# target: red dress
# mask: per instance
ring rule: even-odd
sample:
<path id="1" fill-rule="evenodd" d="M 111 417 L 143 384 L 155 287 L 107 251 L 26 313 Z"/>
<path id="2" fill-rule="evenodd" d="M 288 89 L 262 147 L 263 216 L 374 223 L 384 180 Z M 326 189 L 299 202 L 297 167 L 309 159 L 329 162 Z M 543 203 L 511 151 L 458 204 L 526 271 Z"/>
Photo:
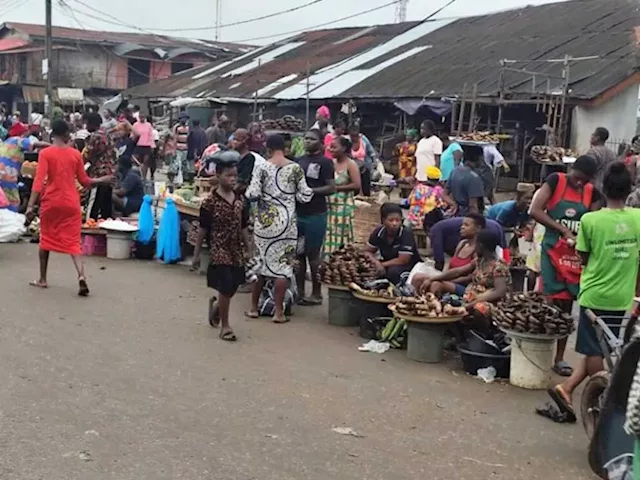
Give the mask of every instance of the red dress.
<path id="1" fill-rule="evenodd" d="M 33 190 L 41 194 L 40 215 L 41 226 L 40 239 L 40 248 L 44 250 L 74 255 L 81 255 L 81 234 L 82 218 L 80 198 L 76 185 L 76 179 L 85 187 L 91 186 L 92 180 L 85 172 L 81 154 L 76 149 L 67 146 L 63 147 L 52 146 L 40 151 Z"/>

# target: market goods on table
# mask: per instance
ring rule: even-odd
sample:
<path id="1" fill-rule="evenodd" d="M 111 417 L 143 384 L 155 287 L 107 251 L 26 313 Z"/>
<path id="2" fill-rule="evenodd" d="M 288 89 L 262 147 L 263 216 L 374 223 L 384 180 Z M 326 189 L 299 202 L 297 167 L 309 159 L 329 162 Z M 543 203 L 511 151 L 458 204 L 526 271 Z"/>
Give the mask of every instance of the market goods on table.
<path id="1" fill-rule="evenodd" d="M 323 283 L 331 285 L 342 285 L 346 286 L 352 283 L 363 284 L 378 277 L 376 267 L 371 258 L 362 251 L 351 245 L 348 245 L 332 253 L 327 260 L 320 265 L 318 271 L 318 280 Z"/>
<path id="2" fill-rule="evenodd" d="M 100 223 L 100 228 L 107 230 L 122 232 L 133 232 L 138 230 L 138 227 L 118 219 L 114 220 L 112 219 L 108 219 Z"/>
<path id="3" fill-rule="evenodd" d="M 561 147 L 555 147 L 536 145 L 531 148 L 531 156 L 534 160 L 539 162 L 562 163 L 564 157 L 576 157 L 575 153 L 568 149 Z"/>
<path id="4" fill-rule="evenodd" d="M 95 219 L 90 218 L 83 224 L 82 228 L 93 229 L 97 229 L 101 228 L 102 222 L 103 224 L 106 220 L 104 219 L 100 219 L 96 221 Z M 112 220 L 113 219 L 109 219 L 107 220 Z"/>
<path id="5" fill-rule="evenodd" d="M 382 342 L 389 342 L 390 346 L 397 349 L 404 348 L 405 339 L 406 339 L 407 324 L 405 320 L 394 317 L 387 322 L 386 326 L 378 331 L 377 339 Z"/>
<path id="6" fill-rule="evenodd" d="M 291 115 L 284 115 L 283 117 L 276 119 L 266 119 L 261 121 L 261 124 L 265 130 L 282 130 L 296 132 L 300 132 L 304 131 L 305 127 L 305 122 L 301 119 L 299 119 Z"/>
<path id="7" fill-rule="evenodd" d="M 348 286 L 353 293 L 356 294 L 374 299 L 381 299 L 392 300 L 404 296 L 410 296 L 413 292 L 413 287 L 409 286 L 396 286 L 386 279 L 380 279 L 364 283 L 361 286 L 355 282 L 351 282 Z"/>
<path id="8" fill-rule="evenodd" d="M 526 257 L 522 255 L 512 255 L 510 262 L 510 267 L 525 267 L 526 265 Z"/>
<path id="9" fill-rule="evenodd" d="M 504 329 L 522 333 L 549 335 L 568 335 L 574 330 L 574 323 L 571 314 L 565 313 L 556 307 L 550 304 L 540 292 L 531 292 L 511 295 L 491 309 L 491 314 L 497 325 Z"/>
<path id="10" fill-rule="evenodd" d="M 432 293 L 428 293 L 424 295 L 416 297 L 401 297 L 395 304 L 393 310 L 400 315 L 407 315 L 413 317 L 427 317 L 431 318 L 459 316 L 463 316 L 467 314 L 467 310 L 461 306 L 454 306 L 454 302 L 446 303 L 440 300 Z M 447 298 L 453 298 L 451 295 Z"/>
<path id="11" fill-rule="evenodd" d="M 477 142 L 498 143 L 503 140 L 510 138 L 510 135 L 504 134 L 493 134 L 487 131 L 482 131 L 480 132 L 473 132 L 463 133 L 456 137 L 457 140 Z"/>

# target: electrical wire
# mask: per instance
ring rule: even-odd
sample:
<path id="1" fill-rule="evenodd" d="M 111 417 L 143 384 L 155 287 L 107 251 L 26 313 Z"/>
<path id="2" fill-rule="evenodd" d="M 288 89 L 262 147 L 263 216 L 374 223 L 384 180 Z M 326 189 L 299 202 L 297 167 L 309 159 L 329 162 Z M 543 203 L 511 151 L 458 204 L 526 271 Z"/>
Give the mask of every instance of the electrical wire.
<path id="1" fill-rule="evenodd" d="M 21 0 L 15 1 L 9 0 L 9 2 L 3 5 L 0 5 L 1 8 L 2 6 L 2 14 L 3 16 L 8 14 L 22 7 L 27 5 L 31 0 Z"/>
<path id="2" fill-rule="evenodd" d="M 326 0 L 313 0 L 308 3 L 280 11 L 260 16 L 225 24 L 222 24 L 218 26 L 192 27 L 188 28 L 155 28 L 154 31 L 169 32 L 200 31 L 214 30 L 218 28 L 223 28 L 240 25 L 251 23 L 298 11 Z"/>

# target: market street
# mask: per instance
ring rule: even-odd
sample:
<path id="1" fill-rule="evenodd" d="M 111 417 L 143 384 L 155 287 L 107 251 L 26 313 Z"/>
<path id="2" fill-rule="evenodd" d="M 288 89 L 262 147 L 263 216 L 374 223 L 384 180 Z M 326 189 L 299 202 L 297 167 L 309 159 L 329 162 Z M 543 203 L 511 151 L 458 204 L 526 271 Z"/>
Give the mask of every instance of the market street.
<path id="1" fill-rule="evenodd" d="M 182 267 L 132 261 L 123 262 L 85 258 L 91 298 L 77 298 L 73 266 L 68 257 L 52 255 L 48 291 L 27 286 L 37 275 L 37 246 L 28 244 L 0 245 L 2 303 L 0 307 L 0 406 L 1 480 L 202 479 L 231 480 L 454 479 L 592 479 L 587 463 L 587 439 L 581 425 L 557 425 L 532 413 L 545 397 L 544 392 L 528 392 L 506 385 L 487 385 L 450 368 L 456 363 L 431 366 L 411 362 L 401 350 L 379 355 L 356 351 L 360 341 L 355 330 L 327 326 L 325 308 L 298 309 L 290 325 L 275 325 L 265 319 L 246 321 L 241 314 L 248 304 L 248 295 L 237 295 L 232 306 L 232 323 L 240 339 L 235 345 L 220 341 L 205 319 L 208 292 L 204 280 Z M 350 427 L 364 437 L 344 436 L 332 431 L 333 427 Z"/>

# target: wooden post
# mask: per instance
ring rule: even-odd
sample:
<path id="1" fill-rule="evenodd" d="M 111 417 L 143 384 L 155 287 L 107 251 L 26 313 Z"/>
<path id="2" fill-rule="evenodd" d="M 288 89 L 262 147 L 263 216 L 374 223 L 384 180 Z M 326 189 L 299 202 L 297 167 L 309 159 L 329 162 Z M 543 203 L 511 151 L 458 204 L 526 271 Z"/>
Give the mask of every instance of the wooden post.
<path id="1" fill-rule="evenodd" d="M 504 88 L 505 60 L 500 61 L 501 68 L 499 78 L 499 104 L 498 117 L 496 127 L 496 132 L 500 134 L 502 130 L 503 112 Z"/>
<path id="2" fill-rule="evenodd" d="M 475 131 L 476 110 L 478 85 L 476 82 L 473 87 L 472 96 L 472 101 L 470 114 L 469 127 L 469 132 Z"/>
<path id="3" fill-rule="evenodd" d="M 450 128 L 450 135 L 453 136 L 455 135 L 455 126 L 457 113 L 457 109 L 458 105 L 457 101 L 453 101 L 455 102 L 452 102 L 451 123 Z"/>
<path id="4" fill-rule="evenodd" d="M 462 130 L 464 117 L 466 97 L 467 85 L 467 83 L 464 83 L 463 88 L 462 97 L 459 114 L 458 121 L 457 132 L 457 136 L 460 136 L 462 134 Z"/>

